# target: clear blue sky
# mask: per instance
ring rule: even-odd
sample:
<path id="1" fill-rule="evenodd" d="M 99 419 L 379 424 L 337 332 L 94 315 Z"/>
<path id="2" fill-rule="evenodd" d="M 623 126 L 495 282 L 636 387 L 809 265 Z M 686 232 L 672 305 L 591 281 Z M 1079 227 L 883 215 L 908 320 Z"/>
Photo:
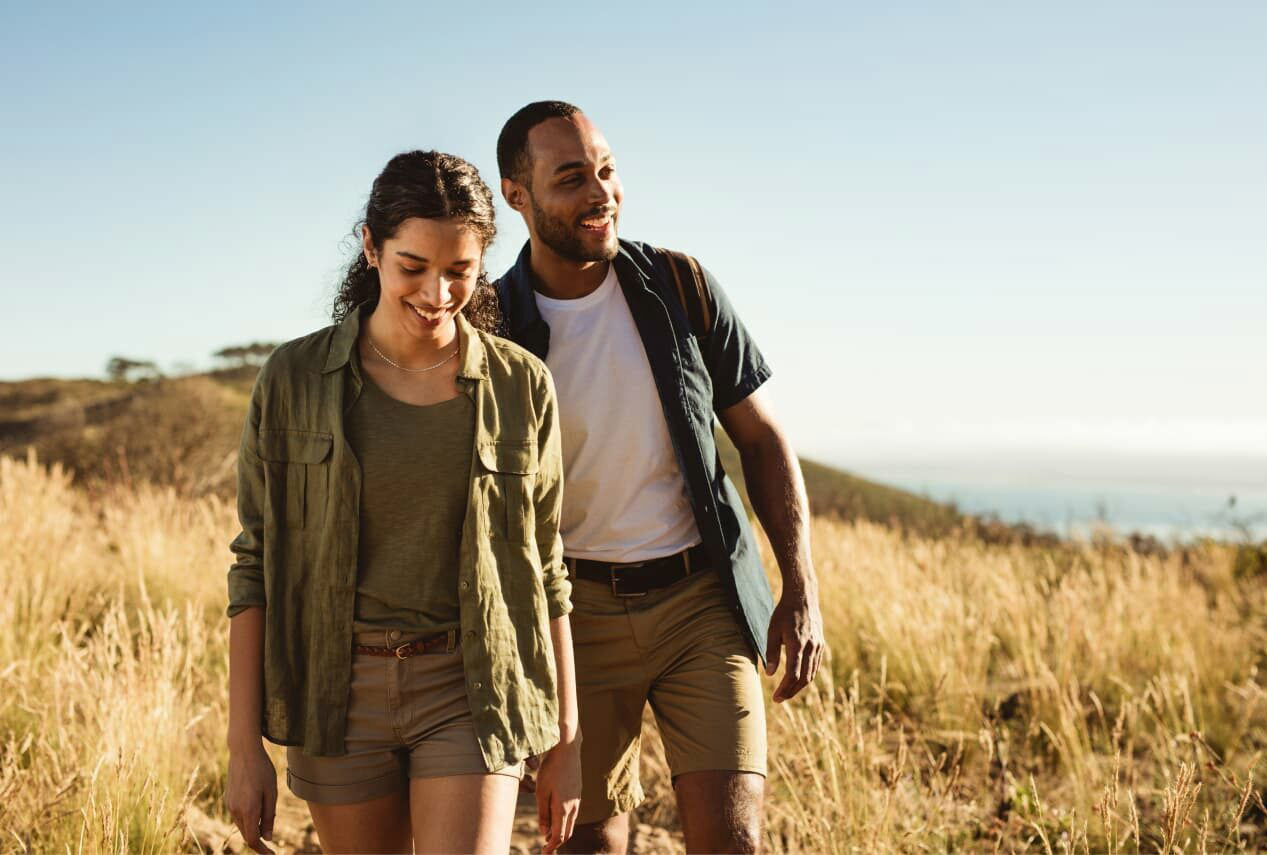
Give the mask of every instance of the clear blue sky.
<path id="1" fill-rule="evenodd" d="M 999 449 L 1267 456 L 1264 334 L 1267 304 L 1267 6 L 1260 2 L 677 4 L 385 4 L 340 2 L 283 10 L 260 4 L 6 4 L 0 35 L 0 245 L 4 312 L 0 377 L 99 375 L 112 353 L 203 366 L 223 344 L 292 338 L 324 325 L 347 234 L 378 170 L 394 152 L 424 146 L 468 157 L 495 187 L 494 140 L 504 119 L 526 101 L 557 97 L 577 103 L 600 124 L 617 154 L 627 193 L 621 234 L 691 251 L 718 275 L 776 369 L 770 392 L 801 449 L 842 463 Z M 500 274 L 524 239 L 523 225 L 504 206 L 489 269 Z"/>

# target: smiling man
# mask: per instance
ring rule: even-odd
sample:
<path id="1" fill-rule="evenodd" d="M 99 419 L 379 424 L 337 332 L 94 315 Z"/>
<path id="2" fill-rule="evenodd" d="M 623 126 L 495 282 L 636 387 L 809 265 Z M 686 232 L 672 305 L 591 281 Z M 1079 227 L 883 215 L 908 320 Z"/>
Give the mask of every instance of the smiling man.
<path id="1" fill-rule="evenodd" d="M 630 811 L 642 798 L 637 766 L 643 709 L 650 702 L 664 741 L 688 851 L 747 852 L 760 849 L 766 765 L 765 715 L 757 659 L 773 674 L 782 656 L 786 668 L 773 700 L 790 699 L 813 679 L 824 650 L 807 526 L 807 502 L 798 463 L 759 390 L 771 372 L 715 280 L 689 258 L 616 237 L 623 192 L 610 146 L 592 122 L 573 105 L 555 101 L 529 104 L 509 119 L 499 137 L 497 151 L 503 197 L 524 219 L 531 236 L 516 264 L 497 284 L 509 337 L 545 359 L 556 381 L 561 421 L 565 484 L 561 527 L 573 591 L 572 623 L 577 672 L 583 780 L 580 816 L 568 851 L 625 852 Z M 721 467 L 714 441 L 714 415 L 737 446 L 755 510 L 773 545 L 783 580 L 781 601 L 775 606 L 741 500 Z M 696 273 L 700 287 L 682 283 Z"/>

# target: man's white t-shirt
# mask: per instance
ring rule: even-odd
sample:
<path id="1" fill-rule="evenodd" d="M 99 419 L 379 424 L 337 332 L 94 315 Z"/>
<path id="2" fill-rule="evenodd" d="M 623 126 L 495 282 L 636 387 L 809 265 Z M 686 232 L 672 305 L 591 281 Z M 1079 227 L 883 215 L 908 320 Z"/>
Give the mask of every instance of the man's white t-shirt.
<path id="1" fill-rule="evenodd" d="M 564 489 L 561 530 L 566 556 L 617 563 L 637 562 L 674 554 L 701 542 L 644 347 L 612 264 L 606 277 L 598 289 L 579 299 L 559 300 L 536 293 L 538 309 L 551 330 L 546 362 L 555 380 L 559 408 L 564 469 Z"/>

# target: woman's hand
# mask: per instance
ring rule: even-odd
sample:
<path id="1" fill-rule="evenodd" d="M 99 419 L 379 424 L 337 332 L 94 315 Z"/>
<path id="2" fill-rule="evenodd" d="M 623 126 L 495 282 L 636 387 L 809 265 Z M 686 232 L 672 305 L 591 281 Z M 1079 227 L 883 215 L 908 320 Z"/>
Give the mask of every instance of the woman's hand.
<path id="1" fill-rule="evenodd" d="M 243 836 L 245 843 L 254 851 L 262 855 L 273 852 L 260 839 L 272 840 L 277 795 L 276 771 L 262 744 L 258 742 L 254 746 L 235 751 L 230 749 L 226 803 L 230 814 Z"/>
<path id="2" fill-rule="evenodd" d="M 536 779 L 536 793 L 540 833 L 547 838 L 542 849 L 543 855 L 554 852 L 571 837 L 579 810 L 581 784 L 580 738 L 576 737 L 559 743 L 542 757 Z"/>

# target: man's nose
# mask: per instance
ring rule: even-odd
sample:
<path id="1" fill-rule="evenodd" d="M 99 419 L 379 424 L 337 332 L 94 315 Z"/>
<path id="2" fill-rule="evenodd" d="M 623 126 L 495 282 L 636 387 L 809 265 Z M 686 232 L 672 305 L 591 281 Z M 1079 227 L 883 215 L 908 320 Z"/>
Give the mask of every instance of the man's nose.
<path id="1" fill-rule="evenodd" d="M 610 207 L 614 201 L 615 197 L 615 189 L 612 182 L 597 178 L 591 182 L 589 197 L 587 201 L 594 206 Z"/>

